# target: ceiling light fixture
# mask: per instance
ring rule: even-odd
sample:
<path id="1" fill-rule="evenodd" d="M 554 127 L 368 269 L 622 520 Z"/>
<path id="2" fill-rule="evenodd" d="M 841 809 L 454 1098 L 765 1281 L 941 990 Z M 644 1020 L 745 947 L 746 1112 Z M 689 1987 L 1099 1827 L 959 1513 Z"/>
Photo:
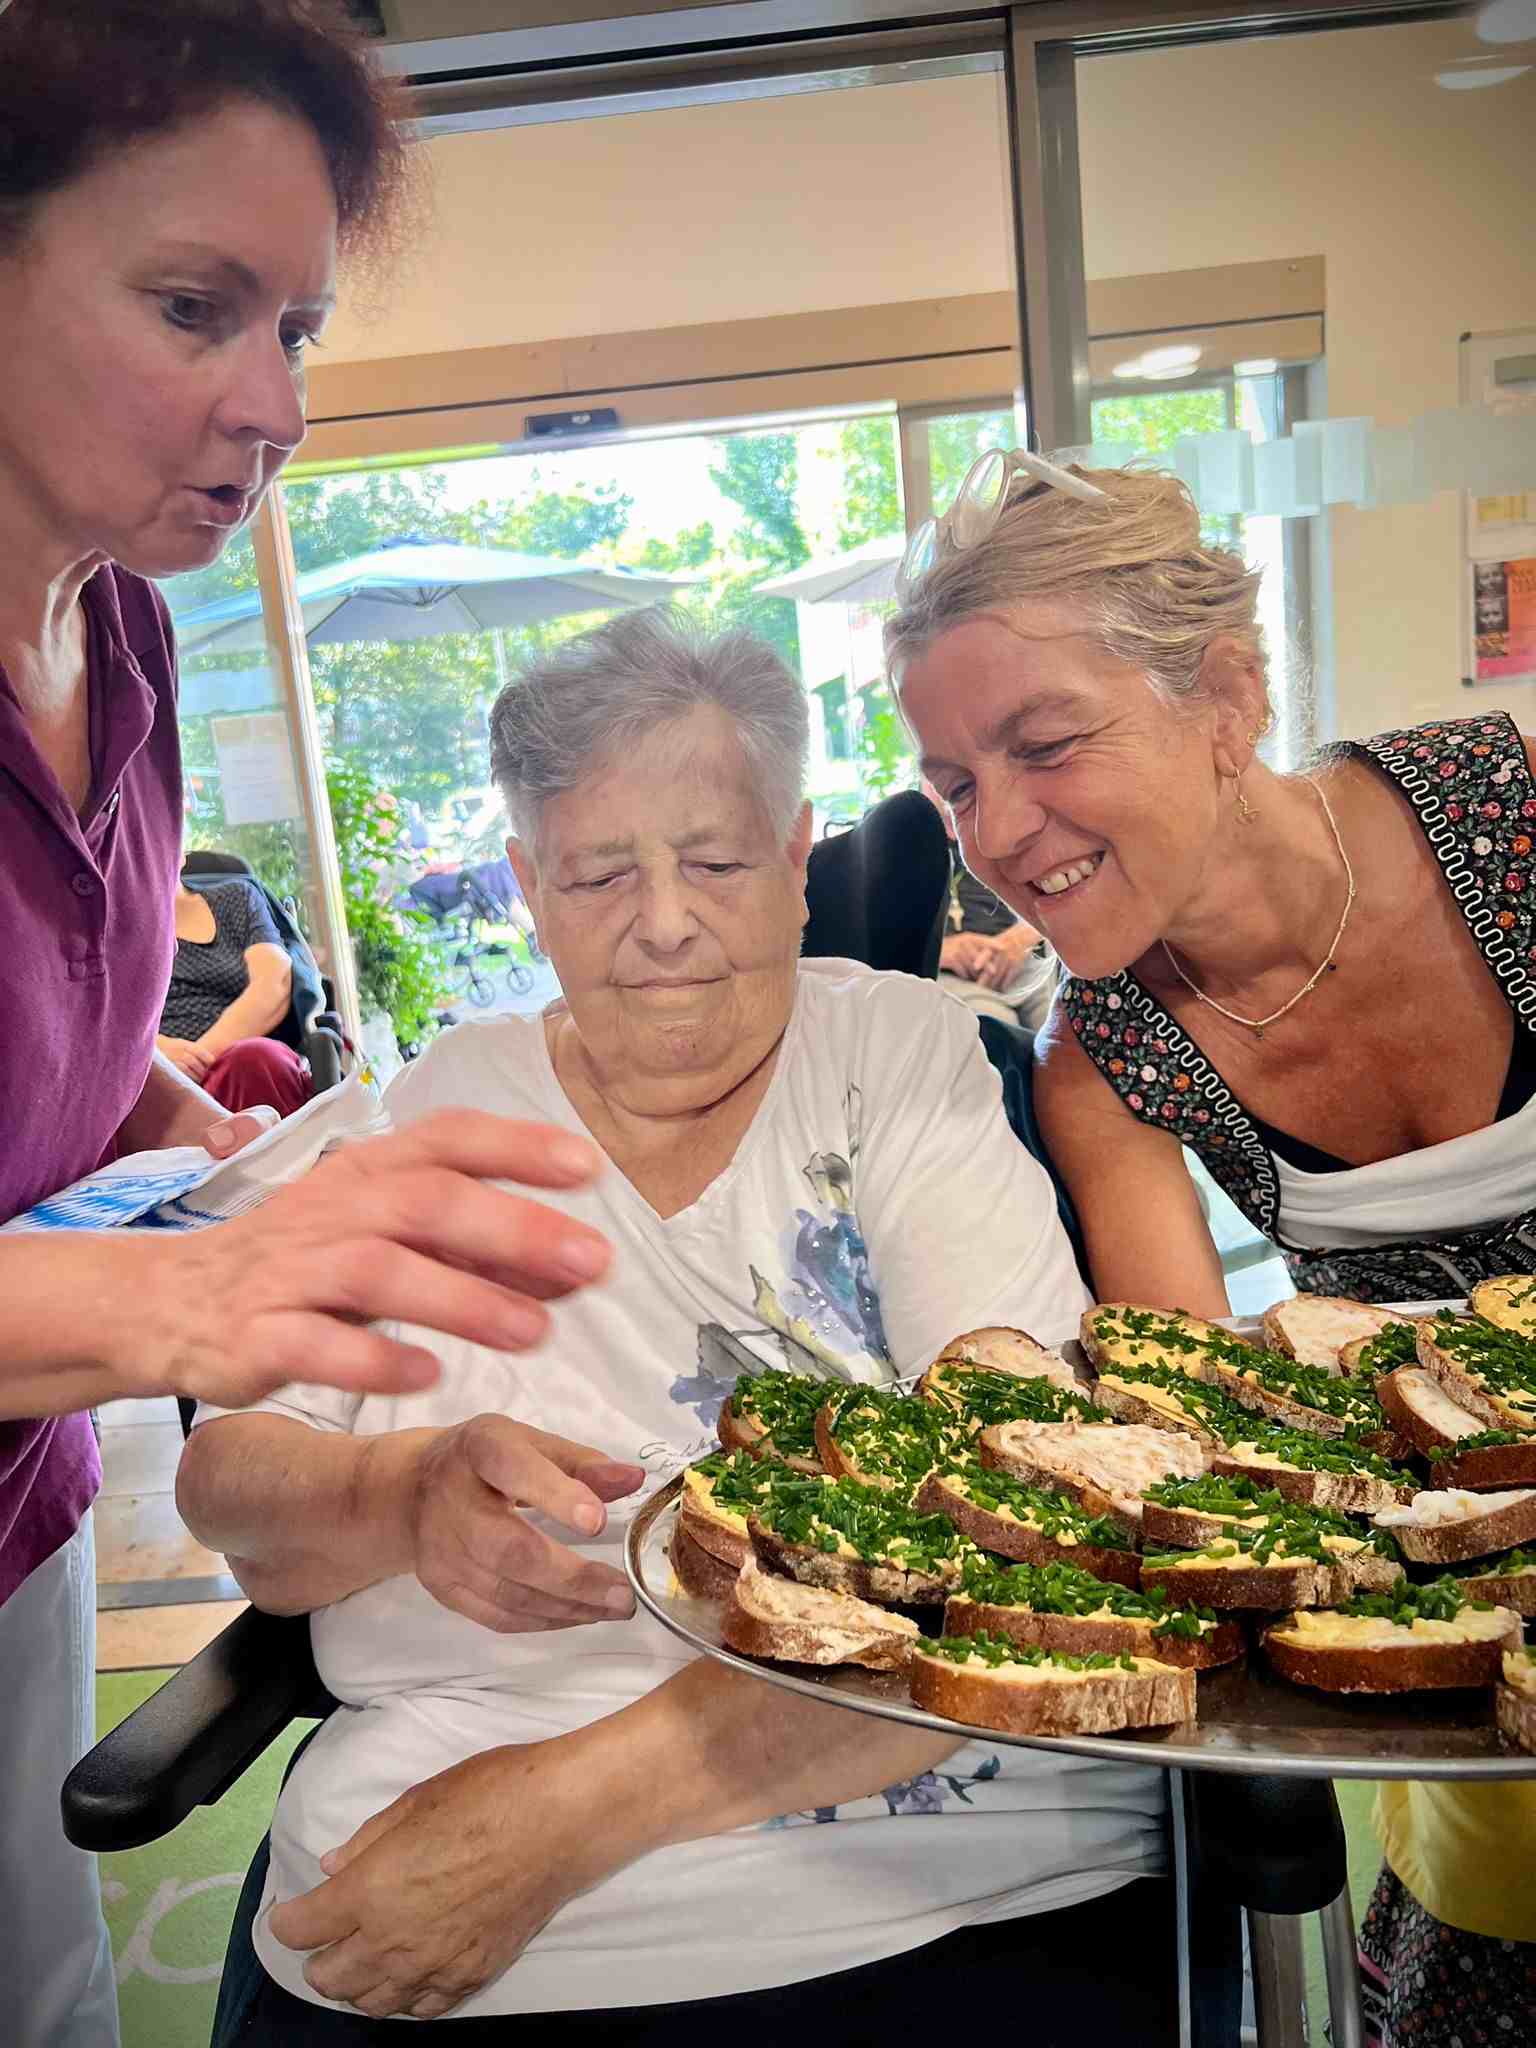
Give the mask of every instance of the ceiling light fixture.
<path id="1" fill-rule="evenodd" d="M 1253 377 L 1272 375 L 1278 371 L 1278 361 L 1273 358 L 1261 358 L 1235 362 L 1233 366 L 1234 376 Z"/>
<path id="2" fill-rule="evenodd" d="M 1536 0 L 1490 0 L 1480 9 L 1475 24 L 1475 33 L 1480 41 L 1491 44 L 1502 44 L 1536 39 Z"/>
<path id="3" fill-rule="evenodd" d="M 1115 378 L 1124 380 L 1157 381 L 1179 378 L 1191 374 L 1200 359 L 1202 351 L 1197 345 L 1173 345 L 1144 351 L 1141 355 L 1114 366 L 1111 373 Z"/>
<path id="4" fill-rule="evenodd" d="M 1489 88 L 1507 83 L 1525 74 L 1534 67 L 1528 64 L 1441 72 L 1434 78 L 1437 85 L 1447 90 L 1468 91 Z"/>

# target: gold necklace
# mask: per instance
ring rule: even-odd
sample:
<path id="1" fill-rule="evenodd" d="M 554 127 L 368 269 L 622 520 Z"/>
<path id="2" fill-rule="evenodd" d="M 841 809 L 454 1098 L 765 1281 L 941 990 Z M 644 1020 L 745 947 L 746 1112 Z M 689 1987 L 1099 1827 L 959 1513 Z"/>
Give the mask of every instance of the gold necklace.
<path id="1" fill-rule="evenodd" d="M 1229 1020 L 1254 1032 L 1256 1038 L 1262 1039 L 1267 1028 L 1285 1015 L 1313 990 L 1326 972 L 1333 968 L 1334 957 L 1343 938 L 1357 891 L 1351 866 L 1330 806 L 1322 787 L 1313 784 L 1325 814 L 1344 870 L 1347 887 L 1345 903 L 1334 937 L 1323 960 L 1300 989 L 1285 1003 L 1265 1018 L 1256 1020 L 1238 1014 L 1222 1005 L 1199 988 L 1181 967 L 1165 940 L 1160 942 L 1168 962 L 1179 979 L 1197 999 Z"/>

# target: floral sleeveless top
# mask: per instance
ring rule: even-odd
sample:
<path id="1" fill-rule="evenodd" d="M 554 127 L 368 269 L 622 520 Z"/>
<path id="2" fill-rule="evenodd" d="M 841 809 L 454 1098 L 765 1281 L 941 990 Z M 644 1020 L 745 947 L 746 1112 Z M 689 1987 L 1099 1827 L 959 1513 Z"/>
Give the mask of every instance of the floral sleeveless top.
<path id="1" fill-rule="evenodd" d="M 1489 714 L 1398 731 L 1343 745 L 1338 751 L 1369 762 L 1394 780 L 1413 808 L 1458 908 L 1521 1029 L 1536 1030 L 1536 789 L 1519 731 L 1505 713 Z M 1129 971 L 1094 981 L 1065 979 L 1059 995 L 1064 1017 L 1094 1063 L 1137 1118 L 1171 1133 L 1197 1155 L 1218 1185 L 1266 1236 L 1277 1238 L 1281 1186 L 1273 1157 L 1252 1119 L 1195 1043 Z M 1381 1301 L 1443 1297 L 1449 1274 L 1467 1283 L 1510 1271 L 1536 1271 L 1536 1210 L 1442 1238 L 1350 1249 L 1280 1247 L 1298 1290 Z"/>

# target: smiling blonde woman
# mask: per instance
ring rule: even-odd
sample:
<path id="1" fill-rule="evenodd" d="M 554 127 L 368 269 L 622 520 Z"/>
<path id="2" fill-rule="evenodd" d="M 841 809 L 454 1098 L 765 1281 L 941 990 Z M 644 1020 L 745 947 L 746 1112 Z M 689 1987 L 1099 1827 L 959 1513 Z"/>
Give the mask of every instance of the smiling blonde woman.
<path id="1" fill-rule="evenodd" d="M 951 807 L 968 868 L 1049 939 L 1067 969 L 1035 1083 L 1040 1127 L 1079 1211 L 1098 1298 L 1159 1302 L 1215 1317 L 1228 1311 L 1220 1264 L 1181 1151 L 1187 1145 L 1257 1227 L 1280 1244 L 1298 1290 L 1387 1302 L 1460 1295 L 1486 1276 L 1536 1269 L 1536 787 L 1530 744 L 1499 710 L 1341 743 L 1310 773 L 1278 775 L 1256 753 L 1270 718 L 1265 652 L 1254 614 L 1259 579 L 1236 554 L 1202 543 L 1197 510 L 1181 483 L 1149 470 L 1072 470 L 995 452 L 972 472 L 885 629 L 891 671 L 930 778 Z M 1444 1987 L 1421 1967 L 1426 1951 L 1455 1944 L 1454 1981 L 1503 2000 L 1510 2040 L 1536 2032 L 1527 1986 L 1536 1976 L 1536 1788 L 1389 1787 L 1380 1800 L 1389 1864 L 1365 1932 L 1365 1965 L 1390 2003 L 1388 2030 L 1416 2041 Z"/>

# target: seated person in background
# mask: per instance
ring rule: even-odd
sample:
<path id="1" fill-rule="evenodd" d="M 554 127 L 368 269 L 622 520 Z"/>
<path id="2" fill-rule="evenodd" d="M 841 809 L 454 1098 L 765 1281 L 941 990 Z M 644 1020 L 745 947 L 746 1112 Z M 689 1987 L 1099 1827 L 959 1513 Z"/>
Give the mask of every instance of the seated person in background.
<path id="1" fill-rule="evenodd" d="M 291 1002 L 292 966 L 260 887 L 248 877 L 232 876 L 195 891 L 178 881 L 175 905 L 176 953 L 156 1043 L 164 1055 L 231 1112 L 266 1104 L 287 1116 L 310 1097 L 310 1070 L 294 1050 L 264 1035 L 283 1020 Z"/>
<path id="2" fill-rule="evenodd" d="M 948 807 L 926 779 L 921 786 L 943 817 L 951 855 L 950 903 L 940 955 L 939 985 L 980 1013 L 1035 1032 L 1045 1022 L 1057 981 L 1056 957 L 1035 931 L 966 868 Z"/>
<path id="3" fill-rule="evenodd" d="M 800 1699 L 691 1652 L 647 1616 L 629 1613 L 563 1633 L 595 1560 L 621 1558 L 626 1507 L 564 1548 L 509 1507 L 561 1470 L 602 1473 L 657 1485 L 714 1448 L 717 1414 L 745 1359 L 879 1385 L 924 1366 L 953 1334 L 992 1323 L 1066 1336 L 1085 1301 L 1043 1170 L 1012 1137 L 971 1021 L 925 981 L 798 955 L 811 821 L 801 794 L 808 729 L 804 694 L 770 649 L 741 632 L 707 642 L 660 613 L 632 612 L 565 646 L 505 690 L 492 713 L 492 763 L 516 833 L 510 851 L 564 995 L 541 1016 L 472 1021 L 442 1036 L 391 1087 L 387 1105 L 399 1125 L 460 1104 L 589 1132 L 612 1163 L 592 1187 L 547 1198 L 613 1235 L 612 1277 L 556 1308 L 552 1338 L 528 1360 L 411 1330 L 443 1363 L 436 1387 L 399 1401 L 296 1386 L 242 1414 L 206 1410 L 187 1447 L 177 1493 L 189 1525 L 229 1559 L 258 1606 L 312 1616 L 319 1672 L 341 1703 L 292 1770 L 236 1916 L 214 2041 L 258 2048 L 375 2042 L 392 2014 L 451 2021 L 455 2039 L 548 2044 L 778 2043 L 799 2027 L 827 2045 L 900 2038 L 912 2024 L 952 2027 L 957 1985 L 969 2012 L 1027 2010 L 1032 2043 L 1174 2038 L 1173 1887 L 1146 1879 L 1162 1867 L 1164 1790 L 1158 1771 L 955 1740 Z M 510 1578 L 546 1588 L 541 1622 L 511 1611 Z"/>

